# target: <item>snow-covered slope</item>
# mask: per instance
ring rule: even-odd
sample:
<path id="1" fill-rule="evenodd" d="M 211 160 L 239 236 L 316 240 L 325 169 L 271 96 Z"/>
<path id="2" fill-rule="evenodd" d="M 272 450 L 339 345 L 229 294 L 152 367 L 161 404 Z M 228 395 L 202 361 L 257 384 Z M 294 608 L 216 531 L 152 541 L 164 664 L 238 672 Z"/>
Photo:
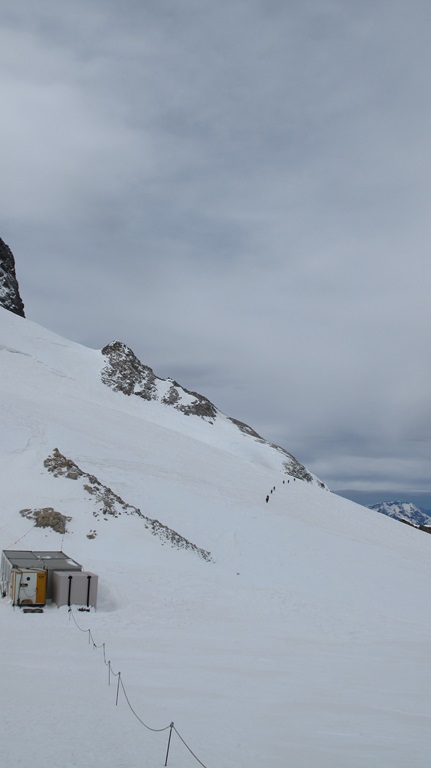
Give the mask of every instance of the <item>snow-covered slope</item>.
<path id="1" fill-rule="evenodd" d="M 0 479 L 1 485 L 0 548 L 62 550 L 100 576 L 97 612 L 83 613 L 48 606 L 43 614 L 25 615 L 5 598 L 0 603 L 2 640 L 0 709 L 2 716 L 1 752 L 5 764 L 18 768 L 39 762 L 50 768 L 58 764 L 103 767 L 164 765 L 171 721 L 174 725 L 167 764 L 179 768 L 202 764 L 210 768 L 283 768 L 287 765 L 340 768 L 422 766 L 427 764 L 431 738 L 431 677 L 427 672 L 431 621 L 426 610 L 431 571 L 431 538 L 330 493 L 314 477 L 310 483 L 288 473 L 285 454 L 243 430 L 218 411 L 216 420 L 186 414 L 167 403 L 114 391 L 101 380 L 107 355 L 79 346 L 5 310 L 0 310 Z M 69 519 L 65 534 L 34 526 L 31 512 L 51 507 Z"/>
<path id="2" fill-rule="evenodd" d="M 431 527 L 431 517 L 424 512 L 416 505 L 411 502 L 389 501 L 370 505 L 369 508 L 380 513 L 401 521 L 407 522 L 412 525 L 419 527 L 420 526 Z"/>

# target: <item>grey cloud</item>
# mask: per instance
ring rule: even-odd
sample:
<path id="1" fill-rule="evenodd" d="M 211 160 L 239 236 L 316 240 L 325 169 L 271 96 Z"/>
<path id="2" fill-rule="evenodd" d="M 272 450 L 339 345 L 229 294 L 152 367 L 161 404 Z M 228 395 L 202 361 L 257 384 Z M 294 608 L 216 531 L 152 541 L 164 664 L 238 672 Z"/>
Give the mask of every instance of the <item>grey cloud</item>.
<path id="1" fill-rule="evenodd" d="M 8 118 L 1 123 L 3 237 L 15 252 L 18 277 L 28 317 L 89 346 L 99 347 L 119 337 L 160 375 L 171 376 L 209 396 L 225 413 L 242 419 L 295 454 L 330 484 L 396 482 L 428 484 L 424 459 L 429 443 L 428 285 L 430 276 L 428 218 L 430 183 L 428 141 L 431 113 L 427 96 L 430 56 L 427 36 L 430 8 L 419 0 L 391 3 L 391 12 L 374 2 L 242 0 L 216 3 L 183 2 L 59 2 L 22 0 L 19 4 L 0 4 L 0 84 Z"/>

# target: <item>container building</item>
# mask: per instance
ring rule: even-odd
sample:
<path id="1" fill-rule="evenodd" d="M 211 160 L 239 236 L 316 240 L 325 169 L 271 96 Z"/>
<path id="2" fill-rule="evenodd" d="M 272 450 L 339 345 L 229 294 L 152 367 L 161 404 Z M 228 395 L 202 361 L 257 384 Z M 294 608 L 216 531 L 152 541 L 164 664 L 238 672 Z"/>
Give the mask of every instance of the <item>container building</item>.
<path id="1" fill-rule="evenodd" d="M 13 605 L 24 606 L 30 606 L 45 605 L 47 601 L 54 601 L 57 605 L 72 604 L 96 606 L 98 578 L 95 574 L 83 572 L 82 567 L 79 563 L 61 551 L 41 551 L 3 550 L 1 558 L 1 574 L 0 587 L 2 596 L 10 596 Z"/>

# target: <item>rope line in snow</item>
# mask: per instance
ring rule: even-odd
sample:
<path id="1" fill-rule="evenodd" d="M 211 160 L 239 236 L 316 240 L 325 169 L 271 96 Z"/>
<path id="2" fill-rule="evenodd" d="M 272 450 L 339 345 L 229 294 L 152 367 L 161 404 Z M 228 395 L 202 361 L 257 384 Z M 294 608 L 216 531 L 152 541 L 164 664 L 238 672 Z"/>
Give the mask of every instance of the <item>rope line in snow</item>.
<path id="1" fill-rule="evenodd" d="M 149 726 L 138 716 L 136 712 L 133 708 L 128 697 L 122 679 L 121 681 L 121 686 L 127 703 L 130 709 L 138 721 L 147 729 L 153 732 L 162 732 L 168 730 L 171 726 L 169 725 L 165 727 L 161 728 L 153 728 Z"/>
<path id="2" fill-rule="evenodd" d="M 187 744 L 182 737 L 172 722 L 172 725 L 173 729 L 181 741 L 198 763 L 205 768 L 207 767 L 199 760 L 199 759 Z"/>
<path id="3" fill-rule="evenodd" d="M 116 705 L 118 705 L 120 687 L 123 692 L 127 704 L 130 710 L 137 720 L 148 730 L 154 732 L 163 732 L 169 730 L 169 736 L 165 762 L 164 765 L 167 766 L 171 740 L 172 731 L 174 731 L 182 743 L 193 757 L 203 768 L 208 768 L 196 755 L 178 731 L 173 722 L 166 726 L 161 728 L 153 728 L 146 724 L 138 715 L 132 705 L 126 691 L 120 671 L 115 673 L 112 669 L 110 660 L 106 661 L 106 648 L 105 643 L 96 644 L 90 629 L 83 629 L 77 622 L 71 607 L 69 607 L 69 616 L 71 616 L 77 629 L 83 633 L 88 634 L 89 644 L 92 643 L 94 651 L 103 648 L 103 659 L 105 666 L 108 666 L 109 674 L 109 685 L 110 683 L 110 674 L 118 678 L 116 697 Z"/>
<path id="4" fill-rule="evenodd" d="M 23 539 L 26 536 L 36 527 L 34 523 L 31 528 L 24 534 L 13 542 L 7 547 L 5 548 L 6 550 L 13 546 Z"/>

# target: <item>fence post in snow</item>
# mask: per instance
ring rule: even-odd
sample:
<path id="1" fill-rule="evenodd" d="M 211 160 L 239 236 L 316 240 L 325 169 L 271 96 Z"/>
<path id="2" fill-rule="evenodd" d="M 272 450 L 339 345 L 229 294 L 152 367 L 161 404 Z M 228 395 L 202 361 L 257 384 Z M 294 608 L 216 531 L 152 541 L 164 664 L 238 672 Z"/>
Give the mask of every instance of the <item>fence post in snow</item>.
<path id="1" fill-rule="evenodd" d="M 87 578 L 88 582 L 87 591 L 87 600 L 86 605 L 88 609 L 89 606 L 90 590 L 91 576 L 92 575 L 88 575 Z"/>
<path id="2" fill-rule="evenodd" d="M 117 691 L 116 698 L 116 705 L 118 705 L 119 691 L 121 679 L 121 672 L 119 672 L 118 675 Z"/>
<path id="3" fill-rule="evenodd" d="M 172 722 L 171 721 L 170 726 L 167 749 L 165 763 L 165 767 L 167 766 L 169 753 L 170 745 L 171 740 L 172 730 L 174 726 L 174 722 Z"/>

